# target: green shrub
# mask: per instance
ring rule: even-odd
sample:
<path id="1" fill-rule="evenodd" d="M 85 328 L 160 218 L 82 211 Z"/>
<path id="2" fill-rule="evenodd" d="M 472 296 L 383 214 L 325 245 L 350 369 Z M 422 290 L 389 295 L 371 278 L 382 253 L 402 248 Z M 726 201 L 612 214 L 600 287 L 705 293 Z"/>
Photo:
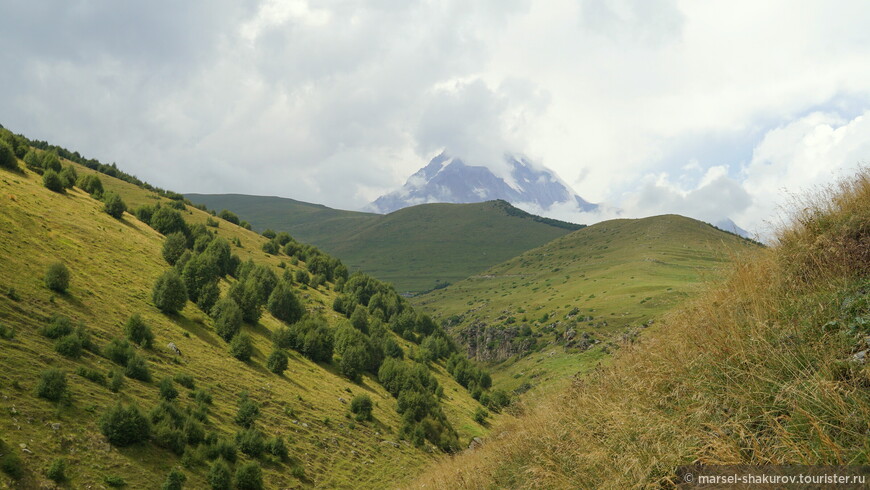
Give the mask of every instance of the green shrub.
<path id="1" fill-rule="evenodd" d="M 171 402 L 173 400 L 177 398 L 179 393 L 175 387 L 173 382 L 171 378 L 166 377 L 161 379 L 158 386 L 159 388 L 159 396 L 163 399 Z"/>
<path id="2" fill-rule="evenodd" d="M 260 292 L 255 279 L 249 278 L 240 280 L 232 285 L 228 292 L 228 296 L 234 300 L 241 310 L 243 320 L 252 324 L 256 324 L 259 320 L 262 313 L 262 305 L 265 301 L 260 299 Z"/>
<path id="3" fill-rule="evenodd" d="M 486 421 L 488 414 L 486 410 L 481 407 L 477 407 L 473 415 L 473 420 L 479 424 L 484 425 Z"/>
<path id="4" fill-rule="evenodd" d="M 65 188 L 69 189 L 75 186 L 78 176 L 74 166 L 70 165 L 63 168 L 59 175 L 62 181 Z"/>
<path id="5" fill-rule="evenodd" d="M 81 356 L 83 348 L 82 347 L 82 342 L 80 338 L 77 334 L 73 333 L 73 334 L 66 335 L 56 340 L 54 346 L 56 352 L 66 357 L 73 359 L 77 359 Z"/>
<path id="6" fill-rule="evenodd" d="M 280 375 L 288 368 L 288 356 L 282 349 L 274 349 L 267 360 L 267 368 L 274 373 Z"/>
<path id="7" fill-rule="evenodd" d="M 155 427 L 153 431 L 153 439 L 156 445 L 169 450 L 178 455 L 183 454 L 186 446 L 186 439 L 184 433 L 180 430 L 174 427 L 168 420 L 164 420 Z"/>
<path id="8" fill-rule="evenodd" d="M 204 440 L 205 434 L 202 425 L 192 416 L 187 418 L 182 429 L 188 444 L 195 445 L 200 443 Z"/>
<path id="9" fill-rule="evenodd" d="M 93 174 L 89 174 L 81 177 L 77 180 L 76 185 L 81 189 L 96 198 L 101 197 L 104 191 L 102 183 L 99 177 Z"/>
<path id="10" fill-rule="evenodd" d="M 146 361 L 139 356 L 135 354 L 128 361 L 125 371 L 125 375 L 130 378 L 139 380 L 145 382 L 149 382 L 152 380 Z"/>
<path id="11" fill-rule="evenodd" d="M 206 226 L 211 227 L 218 228 L 219 226 L 219 222 L 211 217 L 207 217 L 206 223 Z"/>
<path id="12" fill-rule="evenodd" d="M 140 221 L 150 226 L 150 221 L 156 209 L 152 206 L 146 205 L 141 205 L 135 209 L 133 213 Z"/>
<path id="13" fill-rule="evenodd" d="M 166 236 L 172 233 L 179 232 L 186 234 L 189 232 L 188 227 L 180 213 L 176 210 L 163 206 L 161 206 L 153 213 L 149 221 L 149 225 L 158 232 Z"/>
<path id="14" fill-rule="evenodd" d="M 4 141 L 0 141 L 0 167 L 14 170 L 18 169 L 17 159 L 16 158 L 13 149 Z"/>
<path id="15" fill-rule="evenodd" d="M 194 377 L 187 373 L 177 373 L 173 378 L 175 382 L 184 387 L 193 390 L 195 387 Z"/>
<path id="16" fill-rule="evenodd" d="M 270 240 L 262 244 L 262 249 L 266 254 L 275 255 L 279 254 L 279 248 L 277 244 L 274 240 Z"/>
<path id="17" fill-rule="evenodd" d="M 187 301 L 187 290 L 185 285 L 178 273 L 173 269 L 169 269 L 157 280 L 152 291 L 152 298 L 156 306 L 165 313 L 173 314 L 183 309 Z"/>
<path id="18" fill-rule="evenodd" d="M 46 172 L 51 171 L 56 173 L 62 171 L 62 166 L 59 158 L 56 152 L 52 151 L 48 151 L 43 153 L 42 158 L 42 165 Z"/>
<path id="19" fill-rule="evenodd" d="M 294 465 L 291 469 L 291 475 L 295 478 L 299 480 L 303 480 L 305 479 L 305 475 L 304 468 L 298 465 Z"/>
<path id="20" fill-rule="evenodd" d="M 10 447 L 8 447 L 0 441 L 0 463 L 0 470 L 1 470 L 14 480 L 20 480 L 24 475 L 24 467 L 18 452 Z"/>
<path id="21" fill-rule="evenodd" d="M 372 414 L 373 404 L 371 398 L 367 395 L 356 395 L 351 401 L 350 408 L 351 412 L 355 414 L 355 418 L 359 421 L 372 419 Z"/>
<path id="22" fill-rule="evenodd" d="M 207 313 L 211 311 L 214 306 L 220 298 L 220 291 L 217 280 L 206 283 L 206 284 L 201 287 L 196 302 L 197 306 L 202 311 Z"/>
<path id="23" fill-rule="evenodd" d="M 263 454 L 265 447 L 265 445 L 262 433 L 256 429 L 250 428 L 252 429 L 243 429 L 236 434 L 236 444 L 241 452 L 251 457 L 256 458 Z"/>
<path id="24" fill-rule="evenodd" d="M 43 175 L 43 185 L 48 189 L 54 192 L 60 193 L 64 191 L 64 186 L 62 180 L 56 171 L 52 170 L 47 170 Z"/>
<path id="25" fill-rule="evenodd" d="M 42 335 L 51 339 L 57 339 L 63 336 L 71 334 L 73 331 L 72 323 L 68 317 L 56 314 L 52 316 L 49 324 L 41 328 L 40 332 Z"/>
<path id="26" fill-rule="evenodd" d="M 145 348 L 151 348 L 153 345 L 154 336 L 149 326 L 145 324 L 140 315 L 138 313 L 131 316 L 125 324 L 125 332 L 127 339 Z"/>
<path id="27" fill-rule="evenodd" d="M 99 371 L 81 366 L 77 368 L 76 373 L 77 375 L 102 386 L 106 386 L 107 382 L 106 377 Z"/>
<path id="28" fill-rule="evenodd" d="M 300 301 L 292 291 L 290 285 L 283 281 L 280 281 L 270 294 L 268 301 L 268 310 L 275 318 L 291 324 L 300 320 L 304 313 L 304 309 Z"/>
<path id="29" fill-rule="evenodd" d="M 174 265 L 185 251 L 187 250 L 187 240 L 183 233 L 179 232 L 175 232 L 166 236 L 162 248 L 162 255 L 168 264 Z"/>
<path id="30" fill-rule="evenodd" d="M 208 484 L 211 486 L 212 490 L 230 490 L 232 487 L 232 479 L 229 467 L 223 460 L 219 459 L 211 464 L 207 477 Z"/>
<path id="31" fill-rule="evenodd" d="M 7 327 L 4 325 L 0 325 L 0 338 L 7 340 L 12 340 L 15 336 L 15 329 L 12 327 Z"/>
<path id="32" fill-rule="evenodd" d="M 193 392 L 193 397 L 196 402 L 209 405 L 213 403 L 211 391 L 204 389 L 198 389 Z"/>
<path id="33" fill-rule="evenodd" d="M 251 462 L 240 466 L 236 471 L 235 480 L 235 485 L 237 490 L 263 490 L 262 470 L 257 462 Z"/>
<path id="34" fill-rule="evenodd" d="M 57 262 L 50 265 L 47 270 L 44 279 L 45 286 L 52 290 L 63 293 L 69 288 L 70 277 L 70 273 L 67 267 L 61 262 Z"/>
<path id="35" fill-rule="evenodd" d="M 116 393 L 120 391 L 123 386 L 124 382 L 124 376 L 123 371 L 119 369 L 114 369 L 116 370 L 109 371 L 109 376 L 108 387 L 112 392 Z"/>
<path id="36" fill-rule="evenodd" d="M 67 385 L 65 373 L 59 369 L 53 368 L 42 371 L 36 390 L 37 396 L 52 401 L 59 401 L 67 395 Z"/>
<path id="37" fill-rule="evenodd" d="M 42 163 L 42 158 L 32 149 L 27 151 L 23 159 L 27 168 L 36 172 L 41 173 L 43 172 Z"/>
<path id="38" fill-rule="evenodd" d="M 114 488 L 118 488 L 123 487 L 127 485 L 126 481 L 122 477 L 115 475 L 106 475 L 104 478 L 104 483 L 109 486 Z"/>
<path id="39" fill-rule="evenodd" d="M 228 343 L 240 331 L 243 319 L 243 314 L 237 303 L 232 298 L 225 298 L 218 301 L 212 309 L 212 315 L 214 319 L 214 324 L 215 332 Z"/>
<path id="40" fill-rule="evenodd" d="M 288 451 L 284 442 L 283 438 L 279 436 L 275 436 L 266 441 L 265 447 L 267 452 L 283 461 L 288 458 Z"/>
<path id="41" fill-rule="evenodd" d="M 103 210 L 109 215 L 116 219 L 122 218 L 123 214 L 127 209 L 126 205 L 118 194 L 111 192 L 106 195 Z"/>
<path id="42" fill-rule="evenodd" d="M 239 408 L 234 421 L 241 426 L 247 428 L 251 428 L 259 416 L 260 409 L 259 405 L 248 397 L 247 393 L 243 393 L 240 397 Z"/>
<path id="43" fill-rule="evenodd" d="M 63 458 L 54 459 L 46 471 L 46 475 L 49 479 L 58 483 L 62 483 L 66 480 L 66 476 L 65 472 L 66 468 L 66 462 Z"/>
<path id="44" fill-rule="evenodd" d="M 210 436 L 206 438 L 208 443 L 204 451 L 208 460 L 209 459 L 222 458 L 231 464 L 237 460 L 237 450 L 235 442 L 229 439 L 223 438 L 216 438 L 212 433 Z"/>
<path id="45" fill-rule="evenodd" d="M 296 271 L 294 279 L 298 283 L 306 285 L 309 283 L 309 275 L 307 272 L 300 269 Z"/>
<path id="46" fill-rule="evenodd" d="M 168 474 L 166 479 L 163 484 L 161 488 L 163 490 L 181 490 L 183 486 L 187 479 L 186 475 L 177 469 L 172 469 Z"/>
<path id="47" fill-rule="evenodd" d="M 110 443 L 116 446 L 123 447 L 147 440 L 151 434 L 150 425 L 146 417 L 134 406 L 125 407 L 119 403 L 109 409 L 99 420 L 99 426 L 102 433 Z"/>
<path id="48" fill-rule="evenodd" d="M 107 343 L 103 349 L 103 353 L 104 357 L 121 366 L 126 366 L 131 358 L 135 355 L 135 351 L 132 345 L 126 340 L 114 338 Z"/>
<path id="49" fill-rule="evenodd" d="M 245 333 L 240 333 L 233 337 L 230 343 L 230 352 L 232 356 L 241 361 L 246 362 L 250 361 L 251 357 L 253 354 L 253 344 L 250 336 Z"/>
<path id="50" fill-rule="evenodd" d="M 276 238 L 276 232 L 271 229 L 266 229 L 260 234 L 264 237 L 271 240 L 272 239 Z"/>
<path id="51" fill-rule="evenodd" d="M 240 223 L 238 216 L 228 210 L 224 209 L 217 216 L 229 222 L 234 224 L 239 225 Z"/>

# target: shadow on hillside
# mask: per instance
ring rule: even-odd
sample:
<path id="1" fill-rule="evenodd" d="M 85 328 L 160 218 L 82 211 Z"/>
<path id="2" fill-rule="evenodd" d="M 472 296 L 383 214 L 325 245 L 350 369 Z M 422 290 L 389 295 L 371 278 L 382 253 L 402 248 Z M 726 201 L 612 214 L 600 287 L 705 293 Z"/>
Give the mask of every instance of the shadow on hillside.
<path id="1" fill-rule="evenodd" d="M 173 323 L 187 332 L 196 335 L 201 340 L 217 348 L 221 348 L 221 345 L 218 339 L 219 338 L 202 325 L 180 314 L 176 314 L 174 315 L 166 315 L 164 316 L 173 322 Z"/>
<path id="2" fill-rule="evenodd" d="M 62 293 L 54 293 L 56 298 L 63 301 L 68 304 L 68 305 L 89 316 L 93 316 L 92 310 L 79 299 L 68 292 Z"/>

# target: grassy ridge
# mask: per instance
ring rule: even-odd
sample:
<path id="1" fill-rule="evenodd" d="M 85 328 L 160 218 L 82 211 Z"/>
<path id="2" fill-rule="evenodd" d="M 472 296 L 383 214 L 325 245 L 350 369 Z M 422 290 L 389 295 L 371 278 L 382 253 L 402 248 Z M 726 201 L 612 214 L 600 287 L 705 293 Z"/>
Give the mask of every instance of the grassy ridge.
<path id="1" fill-rule="evenodd" d="M 652 328 L 639 342 L 627 342 L 611 365 L 579 380 L 571 388 L 527 408 L 527 414 L 479 449 L 439 463 L 412 487 L 434 488 L 589 488 L 603 485 L 612 488 L 673 486 L 677 482 L 676 467 L 689 464 L 753 464 L 867 465 L 870 460 L 870 368 L 856 352 L 867 350 L 870 328 L 870 174 L 864 172 L 813 202 L 799 203 L 791 226 L 783 231 L 776 246 L 741 257 L 723 280 Z"/>
<path id="2" fill-rule="evenodd" d="M 575 373 L 595 366 L 613 346 L 613 340 L 631 329 L 638 330 L 692 294 L 704 277 L 714 275 L 739 251 L 757 248 L 751 243 L 701 222 L 680 216 L 668 215 L 635 220 L 621 219 L 599 223 L 566 235 L 453 285 L 412 299 L 414 304 L 437 319 L 449 322 L 454 333 L 465 339 L 473 355 L 485 361 L 509 361 L 499 365 L 493 376 L 496 386 L 511 390 L 526 386 L 566 381 Z M 530 352 L 534 354 L 518 358 L 510 356 Z"/>
<path id="3" fill-rule="evenodd" d="M 224 208 L 231 209 L 260 230 L 270 228 L 276 231 L 287 231 L 300 240 L 312 243 L 340 259 L 354 269 L 362 270 L 395 285 L 399 291 L 425 291 L 446 283 L 453 283 L 576 229 L 581 226 L 534 216 L 517 209 L 502 200 L 471 204 L 426 204 L 403 209 L 387 215 L 378 215 L 337 210 L 283 198 L 234 195 L 205 195 L 189 194 L 190 199 L 218 210 Z"/>
<path id="4" fill-rule="evenodd" d="M 358 385 L 339 375 L 334 365 L 317 364 L 291 351 L 288 371 L 281 377 L 268 372 L 263 365 L 271 347 L 270 333 L 281 324 L 266 312 L 258 325 L 242 327 L 254 340 L 255 352 L 252 363 L 242 363 L 229 356 L 226 343 L 213 332 L 210 319 L 189 302 L 179 316 L 162 315 L 151 303 L 151 286 L 167 266 L 161 257 L 162 236 L 129 214 L 117 221 L 102 211 L 103 204 L 76 188 L 59 195 L 44 188 L 38 175 L 28 171 L 0 173 L 0 326 L 15 330 L 14 339 L 0 339 L 0 430 L 3 443 L 21 456 L 25 475 L 17 484 L 30 488 L 48 484 L 43 471 L 55 457 L 66 458 L 72 487 L 102 486 L 107 475 L 121 476 L 131 488 L 154 487 L 171 468 L 184 466 L 181 458 L 150 443 L 121 449 L 108 445 L 96 425 L 100 414 L 117 401 L 134 404 L 146 411 L 158 403 L 157 385 L 128 379 L 119 394 L 72 373 L 82 366 L 104 373 L 115 366 L 103 358 L 86 352 L 77 362 L 55 354 L 51 341 L 37 333 L 52 314 L 62 314 L 87 324 L 99 346 L 113 337 L 123 337 L 123 323 L 134 313 L 140 313 L 156 336 L 154 350 L 137 349 L 147 360 L 155 380 L 180 373 L 192 375 L 198 388 L 210 389 L 215 399 L 205 428 L 231 437 L 238 428 L 234 423 L 238 394 L 246 390 L 263 408 L 258 425 L 266 434 L 286 437 L 291 457 L 290 461 L 267 460 L 262 463 L 267 486 L 287 488 L 313 485 L 331 487 L 379 487 L 386 481 L 402 481 L 433 456 L 404 442 L 393 445 L 400 422 L 395 399 L 367 374 Z M 487 431 L 470 418 L 478 404 L 437 364 L 432 370 L 445 392 L 445 412 L 464 442 Z M 216 234 L 231 241 L 238 238 L 243 246 L 232 252 L 278 269 L 281 258 L 261 252 L 265 238 L 222 220 Z M 34 391 L 40 372 L 51 366 L 66 370 L 72 403 L 61 406 L 36 397 Z M 99 174 L 107 191 L 118 192 L 130 207 L 168 200 L 132 184 Z M 332 324 L 340 317 L 330 309 L 336 293 L 328 286 L 297 291 L 309 312 L 320 311 Z M 71 270 L 71 287 L 65 295 L 51 292 L 41 283 L 47 265 L 60 259 Z M 350 424 L 346 401 L 363 392 L 374 399 L 374 422 Z M 190 488 L 206 488 L 207 465 L 194 462 L 183 468 Z M 189 207 L 183 214 L 189 223 L 204 223 L 210 215 Z M 194 406 L 188 390 L 179 386 L 181 408 Z M 166 346 L 174 342 L 184 354 L 176 357 Z M 0 485 L 13 485 L 5 474 L 0 474 Z M 294 466 L 302 467 L 303 476 L 291 474 Z M 77 165 L 79 175 L 95 172 Z M 230 284 L 224 279 L 220 288 L 225 291 Z M 305 266 L 285 264 L 291 270 Z M 406 350 L 410 345 L 397 338 Z"/>

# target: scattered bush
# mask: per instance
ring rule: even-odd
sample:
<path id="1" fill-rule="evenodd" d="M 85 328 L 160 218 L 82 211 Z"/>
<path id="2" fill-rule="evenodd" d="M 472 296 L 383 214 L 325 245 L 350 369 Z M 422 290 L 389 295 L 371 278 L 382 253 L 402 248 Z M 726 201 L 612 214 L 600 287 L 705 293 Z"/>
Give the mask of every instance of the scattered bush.
<path id="1" fill-rule="evenodd" d="M 123 214 L 127 209 L 126 205 L 118 194 L 111 192 L 105 196 L 103 211 L 116 219 L 120 219 L 123 215 Z"/>
<path id="2" fill-rule="evenodd" d="M 56 340 L 54 346 L 56 352 L 66 357 L 73 359 L 77 359 L 81 356 L 83 348 L 82 347 L 82 342 L 77 334 L 73 333 L 73 334 L 66 335 Z"/>
<path id="3" fill-rule="evenodd" d="M 126 340 L 114 338 L 108 342 L 103 349 L 103 356 L 121 366 L 126 366 L 131 357 L 135 356 L 135 351 L 132 345 Z"/>
<path id="4" fill-rule="evenodd" d="M 31 170 L 41 174 L 43 172 L 42 163 L 41 157 L 33 150 L 28 150 L 23 158 L 26 166 Z"/>
<path id="5" fill-rule="evenodd" d="M 177 373 L 173 378 L 174 381 L 180 385 L 192 390 L 196 387 L 195 386 L 194 377 L 187 373 Z"/>
<path id="6" fill-rule="evenodd" d="M 252 429 L 243 429 L 236 434 L 236 444 L 241 452 L 251 457 L 256 458 L 262 455 L 262 454 L 265 449 L 265 443 L 262 433 L 256 429 L 250 428 Z"/>
<path id="7" fill-rule="evenodd" d="M 166 377 L 162 378 L 159 384 L 159 396 L 163 399 L 170 402 L 177 398 L 179 393 L 175 387 L 173 382 L 171 378 Z"/>
<path id="8" fill-rule="evenodd" d="M 107 381 L 105 376 L 99 371 L 81 366 L 76 369 L 76 374 L 97 384 L 104 386 L 106 386 Z"/>
<path id="9" fill-rule="evenodd" d="M 58 401 L 67 395 L 67 384 L 64 372 L 59 369 L 54 368 L 50 368 L 41 373 L 39 382 L 36 389 L 37 396 L 52 401 Z"/>
<path id="10" fill-rule="evenodd" d="M 120 391 L 123 386 L 124 382 L 124 376 L 123 371 L 119 369 L 116 369 L 109 372 L 109 376 L 108 387 L 111 391 L 116 393 Z"/>
<path id="11" fill-rule="evenodd" d="M 481 407 L 477 407 L 473 415 L 473 420 L 479 424 L 483 426 L 486 422 L 488 414 L 486 410 Z"/>
<path id="12" fill-rule="evenodd" d="M 177 469 L 172 469 L 169 473 L 161 488 L 163 490 L 181 490 L 183 486 L 187 479 L 186 475 Z"/>
<path id="13" fill-rule="evenodd" d="M 265 242 L 262 246 L 262 250 L 266 253 L 272 255 L 277 255 L 279 252 L 279 248 L 276 242 L 272 240 Z"/>
<path id="14" fill-rule="evenodd" d="M 65 472 L 66 468 L 66 462 L 63 458 L 54 459 L 46 471 L 46 476 L 51 480 L 57 483 L 61 483 L 66 480 L 66 476 Z"/>
<path id="15" fill-rule="evenodd" d="M 370 420 L 372 419 L 372 414 L 373 404 L 371 398 L 367 395 L 356 395 L 351 401 L 350 408 L 351 412 L 354 413 L 357 421 Z"/>
<path id="16" fill-rule="evenodd" d="M 41 328 L 40 332 L 42 335 L 51 339 L 57 339 L 73 332 L 73 328 L 72 323 L 68 317 L 61 315 L 53 315 L 49 324 Z"/>
<path id="17" fill-rule="evenodd" d="M 225 298 L 218 301 L 212 309 L 212 315 L 214 318 L 214 327 L 217 334 L 226 341 L 229 342 L 238 334 L 241 328 L 243 317 L 242 311 L 234 300 L 230 298 Z"/>
<path id="18" fill-rule="evenodd" d="M 17 160 L 14 153 L 13 149 L 4 141 L 0 141 L 0 167 L 10 169 L 17 170 L 18 168 Z"/>
<path id="19" fill-rule="evenodd" d="M 146 361 L 139 356 L 134 354 L 127 363 L 125 371 L 125 375 L 130 378 L 139 380 L 145 382 L 151 382 L 151 377 L 150 372 L 147 366 Z"/>
<path id="20" fill-rule="evenodd" d="M 11 448 L 6 446 L 0 440 L 0 450 L 2 450 L 2 454 L 0 454 L 0 470 L 1 470 L 14 480 L 20 480 L 24 475 L 24 468 L 18 452 Z"/>
<path id="21" fill-rule="evenodd" d="M 154 286 L 152 293 L 152 298 L 156 306 L 165 313 L 174 314 L 181 310 L 187 302 L 187 290 L 185 285 L 178 273 L 173 269 L 169 269 L 158 279 Z"/>
<path id="22" fill-rule="evenodd" d="M 250 361 L 251 357 L 253 354 L 253 344 L 250 336 L 245 333 L 240 333 L 233 337 L 230 343 L 230 352 L 232 356 L 241 361 L 246 362 Z"/>
<path id="23" fill-rule="evenodd" d="M 240 397 L 239 408 L 234 421 L 241 426 L 247 428 L 251 428 L 259 416 L 260 409 L 259 405 L 248 397 L 247 393 L 243 393 Z"/>
<path id="24" fill-rule="evenodd" d="M 126 480 L 119 476 L 115 475 L 106 475 L 104 478 L 104 483 L 110 487 L 117 488 L 123 487 L 127 485 Z"/>
<path id="25" fill-rule="evenodd" d="M 214 306 L 220 298 L 220 291 L 217 280 L 206 283 L 206 284 L 201 287 L 196 302 L 197 306 L 202 311 L 207 313 L 211 311 Z"/>
<path id="26" fill-rule="evenodd" d="M 270 294 L 268 301 L 268 310 L 274 317 L 287 323 L 296 323 L 303 315 L 304 309 L 300 301 L 292 291 L 290 285 L 283 281 L 280 281 Z"/>
<path id="27" fill-rule="evenodd" d="M 174 426 L 170 420 L 163 420 L 153 429 L 153 439 L 156 445 L 169 450 L 178 455 L 183 454 L 186 446 L 186 439 L 184 433 L 179 429 Z"/>
<path id="28" fill-rule="evenodd" d="M 282 349 L 274 349 L 267 360 L 267 368 L 274 373 L 280 375 L 288 368 L 288 356 Z"/>
<path id="29" fill-rule="evenodd" d="M 127 339 L 145 348 L 151 348 L 153 345 L 154 336 L 149 326 L 145 324 L 140 315 L 138 313 L 131 316 L 125 324 L 125 332 Z"/>
<path id="30" fill-rule="evenodd" d="M 204 389 L 198 389 L 193 392 L 193 396 L 194 400 L 200 403 L 209 405 L 213 403 L 211 391 Z"/>
<path id="31" fill-rule="evenodd" d="M 62 166 L 59 158 L 56 152 L 53 151 L 43 152 L 42 159 L 42 166 L 46 172 L 51 171 L 56 173 L 62 171 Z"/>
<path id="32" fill-rule="evenodd" d="M 43 185 L 48 189 L 54 192 L 60 193 L 64 191 L 64 187 L 63 182 L 59 175 L 53 170 L 47 170 L 43 175 Z"/>
<path id="33" fill-rule="evenodd" d="M 81 177 L 77 180 L 76 185 L 78 187 L 96 198 L 101 197 L 104 191 L 102 183 L 99 177 L 95 175 L 89 174 Z"/>
<path id="34" fill-rule="evenodd" d="M 285 445 L 283 438 L 279 436 L 275 436 L 267 440 L 265 447 L 267 452 L 283 461 L 288 458 L 288 451 Z"/>
<path id="35" fill-rule="evenodd" d="M 0 338 L 7 340 L 12 340 L 15 336 L 15 329 L 11 327 L 7 327 L 4 325 L 0 325 Z"/>
<path id="36" fill-rule="evenodd" d="M 236 471 L 235 480 L 236 489 L 241 490 L 263 490 L 262 470 L 256 462 L 251 462 L 240 466 Z"/>
<path id="37" fill-rule="evenodd" d="M 166 236 L 172 233 L 179 232 L 186 234 L 189 232 L 187 225 L 179 212 L 168 207 L 161 206 L 154 211 L 149 221 L 149 225 L 158 232 Z"/>
<path id="38" fill-rule="evenodd" d="M 147 440 L 151 433 L 150 425 L 146 417 L 134 406 L 125 407 L 119 403 L 108 410 L 100 419 L 99 424 L 101 432 L 108 440 L 112 444 L 116 446 L 123 447 Z"/>
<path id="39" fill-rule="evenodd" d="M 77 173 L 74 166 L 70 165 L 63 168 L 59 175 L 65 188 L 70 189 L 75 186 L 78 178 Z"/>
<path id="40" fill-rule="evenodd" d="M 229 222 L 234 224 L 239 225 L 240 223 L 238 216 L 228 210 L 224 209 L 217 216 Z"/>
<path id="41" fill-rule="evenodd" d="M 183 428 L 184 435 L 188 444 L 196 445 L 204 440 L 205 434 L 202 425 L 193 416 L 186 418 Z"/>
<path id="42" fill-rule="evenodd" d="M 44 279 L 45 285 L 51 290 L 62 293 L 66 291 L 69 287 L 70 277 L 70 273 L 67 267 L 61 262 L 57 262 L 50 265 L 47 270 Z"/>
<path id="43" fill-rule="evenodd" d="M 208 484 L 211 486 L 212 490 L 230 490 L 232 487 L 232 479 L 229 467 L 221 458 L 212 463 L 207 478 Z"/>

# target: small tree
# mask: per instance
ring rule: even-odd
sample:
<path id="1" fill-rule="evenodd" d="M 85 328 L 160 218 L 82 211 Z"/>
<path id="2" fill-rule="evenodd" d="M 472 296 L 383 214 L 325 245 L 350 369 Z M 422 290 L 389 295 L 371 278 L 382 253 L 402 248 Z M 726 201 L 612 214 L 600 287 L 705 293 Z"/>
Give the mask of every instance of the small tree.
<path id="1" fill-rule="evenodd" d="M 104 189 L 101 181 L 98 176 L 91 174 L 80 177 L 75 184 L 81 189 L 93 196 L 97 198 L 103 195 Z"/>
<path id="2" fill-rule="evenodd" d="M 62 181 L 58 173 L 53 170 L 47 170 L 43 175 L 43 185 L 48 189 L 55 192 L 62 193 L 64 190 L 64 186 Z"/>
<path id="3" fill-rule="evenodd" d="M 51 171 L 56 173 L 62 171 L 62 166 L 59 158 L 56 152 L 52 151 L 48 151 L 43 154 L 42 159 L 42 165 L 46 172 Z"/>
<path id="4" fill-rule="evenodd" d="M 159 394 L 161 398 L 170 402 L 177 398 L 179 394 L 177 389 L 175 387 L 172 379 L 167 377 L 162 378 L 159 384 Z"/>
<path id="5" fill-rule="evenodd" d="M 187 248 L 187 240 L 183 233 L 178 232 L 167 235 L 162 248 L 162 255 L 163 257 L 169 265 L 175 265 L 178 260 Z"/>
<path id="6" fill-rule="evenodd" d="M 274 289 L 269 297 L 267 306 L 269 311 L 274 317 L 287 323 L 295 323 L 301 318 L 304 312 L 304 308 L 299 300 L 286 282 L 280 281 Z"/>
<path id="7" fill-rule="evenodd" d="M 208 282 L 201 287 L 196 302 L 197 305 L 202 311 L 207 313 L 211 311 L 220 297 L 220 291 L 217 280 Z"/>
<path id="8" fill-rule="evenodd" d="M 225 298 L 218 301 L 212 309 L 212 314 L 214 318 L 214 327 L 217 334 L 227 342 L 231 341 L 234 336 L 239 333 L 242 323 L 242 311 L 233 299 L 229 298 Z"/>
<path id="9" fill-rule="evenodd" d="M 4 141 L 0 141 L 0 167 L 10 169 L 17 170 L 18 168 L 17 160 L 14 153 L 13 149 Z"/>
<path id="10" fill-rule="evenodd" d="M 59 175 L 62 181 L 65 188 L 69 189 L 75 186 L 78 176 L 74 166 L 70 165 L 63 168 Z"/>
<path id="11" fill-rule="evenodd" d="M 262 490 L 263 488 L 262 471 L 259 465 L 255 461 L 242 465 L 238 468 L 235 477 L 235 485 L 237 490 Z"/>
<path id="12" fill-rule="evenodd" d="M 104 357 L 121 366 L 126 366 L 135 353 L 133 346 L 126 340 L 116 338 L 112 338 L 104 347 L 103 352 Z"/>
<path id="13" fill-rule="evenodd" d="M 223 459 L 216 459 L 211 466 L 207 478 L 209 484 L 213 490 L 230 490 L 232 487 L 232 479 L 229 467 Z"/>
<path id="14" fill-rule="evenodd" d="M 288 456 L 288 451 L 284 442 L 283 438 L 279 436 L 275 436 L 266 441 L 266 449 L 269 454 L 271 454 L 281 460 L 286 460 Z"/>
<path id="15" fill-rule="evenodd" d="M 373 404 L 371 398 L 367 395 L 356 395 L 351 401 L 350 411 L 355 414 L 355 418 L 359 421 L 372 419 L 372 414 Z"/>
<path id="16" fill-rule="evenodd" d="M 42 173 L 42 162 L 41 157 L 32 149 L 27 151 L 23 159 L 27 168 L 39 173 Z"/>
<path id="17" fill-rule="evenodd" d="M 46 287 L 52 290 L 63 293 L 69 288 L 70 274 L 68 268 L 61 262 L 57 262 L 50 265 L 47 270 L 44 280 Z"/>
<path id="18" fill-rule="evenodd" d="M 184 283 L 178 273 L 173 269 L 168 269 L 157 281 L 154 286 L 152 293 L 152 298 L 156 306 L 165 313 L 174 314 L 181 310 L 187 302 L 187 291 Z"/>
<path id="19" fill-rule="evenodd" d="M 111 408 L 101 417 L 99 422 L 100 430 L 110 443 L 116 446 L 123 447 L 147 440 L 151 434 L 150 425 L 148 419 L 134 406 L 125 407 L 119 403 Z"/>
<path id="20" fill-rule="evenodd" d="M 187 479 L 186 475 L 177 469 L 172 469 L 169 473 L 161 488 L 163 490 L 181 490 L 183 486 Z"/>
<path id="21" fill-rule="evenodd" d="M 59 401 L 67 394 L 67 384 L 64 371 L 54 368 L 45 370 L 41 373 L 39 382 L 36 389 L 37 396 L 52 401 Z"/>
<path id="22" fill-rule="evenodd" d="M 230 352 L 232 356 L 241 361 L 246 362 L 250 361 L 253 351 L 253 344 L 250 336 L 245 333 L 240 333 L 233 337 L 230 343 Z"/>
<path id="23" fill-rule="evenodd" d="M 105 196 L 104 211 L 115 219 L 120 219 L 123 215 L 123 214 L 127 209 L 126 205 L 118 194 L 111 192 Z"/>
<path id="24" fill-rule="evenodd" d="M 168 235 L 177 232 L 187 233 L 188 227 L 181 215 L 178 211 L 165 206 L 162 206 L 154 212 L 150 219 L 149 224 L 155 230 L 164 235 Z"/>
<path id="25" fill-rule="evenodd" d="M 134 354 L 127 363 L 125 371 L 125 375 L 130 378 L 139 380 L 145 382 L 151 382 L 151 377 L 150 372 L 147 366 L 146 361 L 139 356 Z"/>
<path id="26" fill-rule="evenodd" d="M 68 358 L 77 359 L 81 356 L 83 348 L 82 341 L 78 334 L 72 333 L 73 334 L 66 335 L 57 339 L 54 346 L 56 352 Z"/>
<path id="27" fill-rule="evenodd" d="M 251 428 L 259 416 L 260 408 L 258 404 L 249 398 L 246 392 L 241 395 L 237 414 L 234 420 L 239 425 L 246 428 Z"/>
<path id="28" fill-rule="evenodd" d="M 57 483 L 61 483 L 66 480 L 66 476 L 65 472 L 66 468 L 66 464 L 65 460 L 61 458 L 54 459 L 46 472 L 46 476 L 51 480 Z"/>
<path id="29" fill-rule="evenodd" d="M 267 361 L 267 368 L 274 373 L 280 375 L 288 368 L 288 356 L 283 350 L 275 348 L 271 353 Z"/>
<path id="30" fill-rule="evenodd" d="M 131 316 L 125 324 L 125 333 L 127 338 L 131 341 L 145 348 L 151 348 L 153 345 L 154 336 L 150 328 L 144 322 L 138 313 Z"/>

